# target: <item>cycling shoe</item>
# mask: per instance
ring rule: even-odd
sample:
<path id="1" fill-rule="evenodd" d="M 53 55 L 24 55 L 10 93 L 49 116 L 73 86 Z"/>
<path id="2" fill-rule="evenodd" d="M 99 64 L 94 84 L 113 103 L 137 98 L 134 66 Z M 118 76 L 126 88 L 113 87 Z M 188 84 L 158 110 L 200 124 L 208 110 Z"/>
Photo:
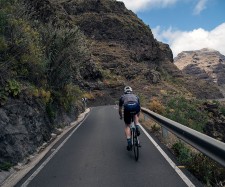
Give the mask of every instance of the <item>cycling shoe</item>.
<path id="1" fill-rule="evenodd" d="M 136 130 L 137 136 L 140 136 L 140 131 L 138 127 Z"/>
<path id="2" fill-rule="evenodd" d="M 127 148 L 128 151 L 131 151 L 132 149 L 132 145 L 128 145 Z"/>

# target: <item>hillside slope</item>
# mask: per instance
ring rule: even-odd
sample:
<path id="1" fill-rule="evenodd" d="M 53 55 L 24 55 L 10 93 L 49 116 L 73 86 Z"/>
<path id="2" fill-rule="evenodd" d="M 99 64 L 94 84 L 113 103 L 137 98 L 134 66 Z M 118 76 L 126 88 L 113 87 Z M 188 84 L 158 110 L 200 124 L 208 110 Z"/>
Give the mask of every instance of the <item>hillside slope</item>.
<path id="1" fill-rule="evenodd" d="M 100 91 L 101 96 L 111 97 L 111 101 L 115 100 L 119 95 L 124 85 L 128 84 L 134 87 L 137 92 L 142 92 L 147 98 L 155 95 L 159 95 L 161 89 L 166 90 L 169 92 L 175 92 L 178 90 L 198 98 L 217 98 L 222 96 L 219 90 L 215 85 L 206 83 L 205 81 L 197 81 L 193 78 L 182 74 L 179 70 L 173 63 L 173 55 L 171 50 L 168 45 L 160 42 L 155 39 L 150 28 L 146 25 L 131 11 L 126 9 L 125 5 L 121 2 L 110 0 L 100 0 L 94 1 L 90 0 L 72 1 L 59 0 L 57 1 L 49 0 L 54 4 L 61 7 L 61 12 L 64 12 L 83 32 L 87 37 L 90 44 L 90 48 L 92 55 L 93 62 L 102 70 L 103 77 Z M 95 85 L 90 90 L 99 90 L 99 86 L 95 87 Z"/>

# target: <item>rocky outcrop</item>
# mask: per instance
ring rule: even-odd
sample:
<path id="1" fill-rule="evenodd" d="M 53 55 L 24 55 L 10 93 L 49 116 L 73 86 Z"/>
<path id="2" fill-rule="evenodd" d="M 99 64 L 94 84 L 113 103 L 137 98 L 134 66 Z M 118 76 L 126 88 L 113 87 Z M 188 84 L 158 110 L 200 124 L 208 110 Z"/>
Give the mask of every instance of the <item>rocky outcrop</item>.
<path id="1" fill-rule="evenodd" d="M 205 126 L 203 130 L 204 130 L 204 133 L 220 141 L 225 142 L 225 117 L 220 111 L 218 104 L 214 103 L 213 103 L 208 102 L 204 103 L 204 109 L 210 113 L 211 113 L 211 117 Z"/>
<path id="2" fill-rule="evenodd" d="M 132 81 L 131 85 L 137 88 L 139 86 L 133 84 L 140 81 L 137 79 L 147 79 L 149 84 L 160 84 L 165 79 L 164 77 L 168 75 L 174 78 L 178 78 L 183 79 L 185 85 L 192 94 L 198 98 L 216 98 L 221 96 L 220 91 L 215 86 L 209 85 L 203 81 L 197 85 L 198 89 L 197 91 L 192 84 L 196 84 L 196 80 L 190 77 L 187 79 L 177 67 L 173 64 L 173 55 L 169 45 L 160 42 L 155 39 L 150 28 L 146 25 L 132 12 L 126 9 L 125 5 L 122 2 L 110 0 L 82 0 L 78 1 L 64 1 L 61 5 L 62 8 L 83 32 L 88 38 L 92 45 L 90 49 L 92 53 L 92 60 L 99 63 L 103 70 L 106 70 L 110 72 L 111 76 L 122 77 L 126 83 Z M 120 90 L 123 85 L 119 84 Z M 166 85 L 161 87 L 167 87 Z"/>
<path id="3" fill-rule="evenodd" d="M 118 44 L 123 45 L 133 54 L 132 57 L 136 62 L 150 61 L 150 62 L 163 60 L 168 57 L 172 62 L 172 53 L 168 45 L 159 42 L 155 40 L 152 33 L 150 28 L 141 21 L 132 11 L 128 10 L 122 2 L 115 1 L 109 0 L 100 0 L 96 1 L 90 0 L 82 0 L 80 1 L 68 1 L 61 3 L 64 9 L 80 28 L 84 33 L 88 37 L 96 41 L 105 41 Z"/>
<path id="4" fill-rule="evenodd" d="M 185 73 L 197 77 L 202 80 L 204 80 L 208 82 L 214 83 L 220 87 L 221 89 L 225 82 L 225 56 L 219 53 L 218 51 L 210 49 L 205 48 L 201 50 L 191 51 L 185 51 L 179 54 L 178 55 L 174 60 L 174 64 L 181 70 Z"/>
<path id="5" fill-rule="evenodd" d="M 145 74 L 146 79 L 150 81 L 151 81 L 151 83 L 155 84 L 160 82 L 161 80 L 161 76 L 159 72 L 155 70 L 151 70 Z"/>
<path id="6" fill-rule="evenodd" d="M 45 142 L 49 141 L 51 137 L 50 133 L 53 129 L 47 116 L 45 110 L 43 110 L 43 105 L 32 99 L 28 99 L 27 97 L 21 97 L 17 99 L 9 99 L 5 105 L 0 108 L 0 127 L 1 131 L 0 136 L 0 164 L 8 162 L 9 163 L 14 164 L 22 160 L 27 156 L 35 152 L 37 148 Z"/>
<path id="7" fill-rule="evenodd" d="M 75 119 L 79 112 L 78 109 L 74 110 L 71 110 L 71 115 L 62 111 L 57 111 L 55 121 L 50 121 L 50 118 L 46 111 L 46 107 L 44 103 L 40 100 L 38 100 L 28 96 L 26 93 L 22 93 L 19 98 L 15 99 L 9 98 L 5 105 L 0 107 L 0 127 L 1 131 L 0 136 L 0 164 L 9 163 L 13 165 L 21 161 L 28 156 L 36 152 L 38 147 L 45 143 L 49 142 L 51 139 L 51 133 L 54 132 L 56 127 L 62 127 L 68 124 Z"/>

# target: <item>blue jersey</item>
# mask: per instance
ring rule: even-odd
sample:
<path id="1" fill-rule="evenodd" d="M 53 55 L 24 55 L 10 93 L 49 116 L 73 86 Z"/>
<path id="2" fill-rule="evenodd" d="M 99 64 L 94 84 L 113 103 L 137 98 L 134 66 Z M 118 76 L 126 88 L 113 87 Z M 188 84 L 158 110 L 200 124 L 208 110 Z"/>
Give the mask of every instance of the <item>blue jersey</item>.
<path id="1" fill-rule="evenodd" d="M 134 94 L 130 93 L 122 95 L 119 101 L 119 106 L 122 107 L 122 106 L 127 104 L 131 102 L 138 103 L 140 105 L 139 97 Z"/>

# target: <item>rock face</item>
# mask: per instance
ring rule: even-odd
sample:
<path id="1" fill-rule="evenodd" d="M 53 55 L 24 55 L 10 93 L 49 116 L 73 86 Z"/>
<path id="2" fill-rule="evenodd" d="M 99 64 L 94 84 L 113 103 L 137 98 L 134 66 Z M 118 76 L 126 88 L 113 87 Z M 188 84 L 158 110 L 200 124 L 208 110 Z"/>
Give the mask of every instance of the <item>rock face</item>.
<path id="1" fill-rule="evenodd" d="M 114 101 L 118 96 L 126 83 L 136 88 L 137 91 L 142 90 L 144 86 L 160 84 L 164 88 L 171 88 L 171 86 L 167 86 L 164 80 L 168 75 L 172 77 L 182 79 L 188 91 L 198 98 L 215 98 L 220 97 L 219 89 L 211 85 L 209 86 L 206 82 L 202 81 L 197 91 L 192 85 L 195 80 L 190 77 L 187 79 L 173 63 L 173 55 L 169 45 L 163 43 L 156 40 L 153 35 L 150 28 L 141 21 L 132 11 L 128 10 L 122 2 L 111 0 L 64 0 L 45 0 L 41 1 L 31 0 L 24 0 L 28 5 L 28 9 L 33 19 L 37 19 L 44 23 L 49 22 L 55 24 L 60 23 L 62 27 L 72 27 L 75 23 L 85 35 L 90 45 L 91 59 L 87 68 L 80 69 L 81 79 L 77 80 L 80 87 L 88 90 L 100 92 L 96 95 L 107 96 L 106 101 Z M 140 87 L 139 80 L 147 80 L 146 84 Z M 152 95 L 159 93 L 159 90 L 155 90 L 156 93 L 151 92 Z"/>
<path id="2" fill-rule="evenodd" d="M 50 122 L 48 114 L 46 113 L 45 106 L 42 102 L 32 98 L 22 93 L 18 99 L 9 99 L 5 105 L 0 107 L 0 131 L 1 129 L 0 138 L 0 164 L 6 163 L 15 164 L 21 161 L 28 156 L 36 151 L 38 147 L 47 142 L 51 139 L 51 134 L 56 126 L 60 127 L 68 124 L 75 119 L 78 114 L 78 111 L 72 111 L 71 116 L 65 113 L 66 112 L 59 111 L 56 120 L 53 127 L 53 122 Z"/>
<path id="3" fill-rule="evenodd" d="M 35 151 L 37 147 L 42 145 L 43 143 L 48 141 L 51 137 L 49 132 L 51 132 L 52 128 L 44 110 L 42 109 L 40 104 L 36 103 L 36 101 L 31 99 L 21 98 L 16 100 L 8 100 L 7 104 L 0 108 L 0 127 L 1 131 L 0 138 L 0 152 L 1 156 L 0 159 L 0 163 L 8 162 L 14 164 L 22 160 L 27 156 Z"/>
<path id="4" fill-rule="evenodd" d="M 169 45 L 163 43 L 156 40 L 153 35 L 150 28 L 141 21 L 132 11 L 128 10 L 122 2 L 111 0 L 81 0 L 79 1 L 65 1 L 60 4 L 63 10 L 79 27 L 87 37 L 92 44 L 90 49 L 92 53 L 92 59 L 94 62 L 98 62 L 102 69 L 108 71 L 112 77 L 119 77 L 121 84 L 117 80 L 117 86 L 113 85 L 113 92 L 117 89 L 121 90 L 124 85 L 123 82 L 127 82 L 138 90 L 143 91 L 143 87 L 148 85 L 142 85 L 142 87 L 137 83 L 141 80 L 147 80 L 149 84 L 155 85 L 160 83 L 164 90 L 168 86 L 163 84 L 164 77 L 168 75 L 172 77 L 183 79 L 188 91 L 198 98 L 216 98 L 221 97 L 221 93 L 215 86 L 209 85 L 203 81 L 200 83 L 197 90 L 191 85 L 197 81 L 190 77 L 188 80 L 174 64 L 173 61 L 173 55 Z M 114 95 L 110 90 L 106 95 Z"/>
<path id="5" fill-rule="evenodd" d="M 217 84 L 222 90 L 225 84 L 225 56 L 219 53 L 218 51 L 210 49 L 205 48 L 201 50 L 191 51 L 185 51 L 179 54 L 178 55 L 174 60 L 175 65 L 186 74 L 192 75 L 208 82 L 212 82 L 216 84 Z"/>
<path id="6" fill-rule="evenodd" d="M 136 63 L 145 62 L 150 63 L 148 64 L 158 63 L 167 59 L 171 62 L 173 61 L 173 57 L 172 52 L 168 45 L 162 43 L 155 40 L 150 28 L 143 23 L 132 11 L 128 10 L 122 2 L 109 0 L 100 0 L 96 1 L 90 0 L 82 0 L 80 1 L 66 1 L 61 4 L 64 10 L 75 22 L 88 38 L 93 42 L 92 47 L 93 57 L 95 61 L 101 61 L 103 68 L 112 68 L 113 73 L 120 74 L 122 66 L 125 66 L 127 70 L 129 65 L 135 62 L 136 68 L 140 69 Z M 131 77 L 141 70 L 133 72 L 125 70 L 121 71 Z"/>
<path id="7" fill-rule="evenodd" d="M 206 103 L 208 102 L 204 103 L 204 109 L 211 113 L 211 117 L 209 121 L 207 123 L 203 130 L 204 130 L 204 133 L 220 141 L 225 142 L 225 116 L 220 112 L 219 111 L 218 104 L 212 103 Z"/>

